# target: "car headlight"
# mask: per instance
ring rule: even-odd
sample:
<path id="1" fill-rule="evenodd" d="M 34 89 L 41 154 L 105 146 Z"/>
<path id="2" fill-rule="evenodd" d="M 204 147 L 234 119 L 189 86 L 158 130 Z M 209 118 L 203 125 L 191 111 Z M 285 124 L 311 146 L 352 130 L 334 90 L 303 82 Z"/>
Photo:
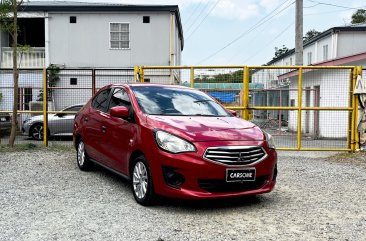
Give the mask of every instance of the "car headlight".
<path id="1" fill-rule="evenodd" d="M 191 152 L 195 152 L 196 150 L 195 146 L 189 142 L 185 140 L 167 132 L 159 130 L 156 130 L 154 133 L 155 138 L 157 143 L 160 148 L 168 152 L 174 153 Z"/>
<path id="2" fill-rule="evenodd" d="M 263 131 L 264 134 L 266 138 L 266 140 L 268 144 L 269 148 L 273 149 L 277 148 L 275 146 L 274 138 L 273 140 L 272 134 L 271 136 L 269 133 Z"/>

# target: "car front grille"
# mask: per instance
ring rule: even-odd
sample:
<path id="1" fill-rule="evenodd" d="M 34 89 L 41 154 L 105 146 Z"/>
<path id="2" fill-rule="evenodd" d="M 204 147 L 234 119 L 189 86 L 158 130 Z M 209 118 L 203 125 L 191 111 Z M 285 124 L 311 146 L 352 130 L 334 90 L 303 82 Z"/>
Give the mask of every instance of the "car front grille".
<path id="1" fill-rule="evenodd" d="M 267 175 L 265 176 L 257 177 L 255 181 L 239 182 L 227 182 L 224 180 L 213 180 L 199 179 L 198 181 L 199 187 L 207 191 L 212 193 L 223 192 L 240 192 L 254 190 L 261 188 L 266 182 L 269 176 Z"/>
<path id="2" fill-rule="evenodd" d="M 224 164 L 229 165 L 248 165 L 259 161 L 265 158 L 267 155 L 263 148 L 258 146 L 229 146 L 227 147 L 211 147 L 207 149 L 204 155 L 205 159 Z"/>

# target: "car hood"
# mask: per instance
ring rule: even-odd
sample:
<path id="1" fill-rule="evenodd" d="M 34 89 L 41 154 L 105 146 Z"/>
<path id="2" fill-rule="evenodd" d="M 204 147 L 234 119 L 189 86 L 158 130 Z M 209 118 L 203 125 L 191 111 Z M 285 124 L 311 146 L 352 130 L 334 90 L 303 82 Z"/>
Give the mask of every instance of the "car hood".
<path id="1" fill-rule="evenodd" d="M 264 139 L 264 136 L 262 132 L 257 126 L 252 123 L 236 117 L 214 117 L 192 116 L 150 116 L 147 117 L 148 122 L 153 128 L 160 129 L 167 131 L 184 138 L 192 142 L 199 141 L 260 141 Z"/>

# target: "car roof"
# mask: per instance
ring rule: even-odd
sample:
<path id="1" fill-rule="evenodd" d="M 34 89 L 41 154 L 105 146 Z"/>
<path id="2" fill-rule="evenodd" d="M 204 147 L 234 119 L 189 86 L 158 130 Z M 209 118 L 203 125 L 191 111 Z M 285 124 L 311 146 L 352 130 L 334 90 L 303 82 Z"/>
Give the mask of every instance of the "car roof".
<path id="1" fill-rule="evenodd" d="M 109 85 L 111 88 L 116 87 L 121 87 L 125 86 L 134 87 L 142 86 L 147 87 L 162 87 L 160 88 L 168 87 L 173 88 L 188 89 L 192 89 L 192 88 L 184 86 L 179 85 L 175 85 L 152 83 L 129 83 L 127 84 L 113 84 Z"/>

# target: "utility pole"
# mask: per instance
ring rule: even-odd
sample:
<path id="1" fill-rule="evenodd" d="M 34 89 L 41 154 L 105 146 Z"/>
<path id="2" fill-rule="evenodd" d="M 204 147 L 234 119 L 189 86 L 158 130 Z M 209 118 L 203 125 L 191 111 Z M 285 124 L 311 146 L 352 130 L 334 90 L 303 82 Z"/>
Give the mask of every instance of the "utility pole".
<path id="1" fill-rule="evenodd" d="M 303 64 L 303 0 L 296 0 L 295 29 L 295 65 L 300 66 L 304 65 Z"/>

